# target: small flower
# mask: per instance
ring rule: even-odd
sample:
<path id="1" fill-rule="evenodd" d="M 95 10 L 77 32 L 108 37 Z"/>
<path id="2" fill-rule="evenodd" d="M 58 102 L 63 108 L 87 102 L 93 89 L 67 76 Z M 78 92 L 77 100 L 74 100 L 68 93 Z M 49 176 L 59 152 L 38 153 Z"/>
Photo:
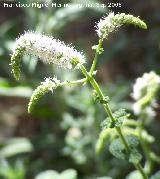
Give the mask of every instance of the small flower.
<path id="1" fill-rule="evenodd" d="M 103 17 L 96 25 L 97 30 L 96 31 L 99 37 L 100 38 L 105 39 L 103 38 L 107 38 L 109 34 L 124 24 L 132 24 L 139 27 L 140 28 L 147 29 L 147 27 L 145 23 L 138 17 L 134 17 L 133 15 L 122 13 L 114 14 L 114 12 L 110 12 L 112 13 L 109 13 L 107 17 Z"/>
<path id="2" fill-rule="evenodd" d="M 76 127 L 73 127 L 69 129 L 67 133 L 67 136 L 72 138 L 77 139 L 81 137 L 82 135 L 82 133 L 80 129 Z"/>
<path id="3" fill-rule="evenodd" d="M 32 110 L 35 105 L 43 95 L 44 95 L 48 92 L 50 91 L 53 92 L 53 89 L 57 88 L 61 84 L 59 80 L 56 79 L 58 78 L 46 78 L 44 82 L 41 82 L 41 86 L 40 84 L 34 91 L 30 99 L 30 101 L 28 105 L 28 111 L 30 114 Z"/>
<path id="4" fill-rule="evenodd" d="M 16 79 L 19 79 L 20 75 L 20 59 L 24 53 L 25 53 L 39 57 L 42 61 L 48 64 L 52 63 L 57 65 L 60 67 L 71 69 L 72 67 L 79 68 L 84 62 L 85 64 L 85 59 L 84 55 L 73 48 L 72 46 L 66 45 L 62 42 L 51 37 L 31 32 L 28 32 L 23 35 L 20 36 L 16 41 L 15 45 L 11 59 L 12 71 Z"/>
<path id="5" fill-rule="evenodd" d="M 140 114 L 143 108 L 145 107 L 145 110 L 149 115 L 154 117 L 155 115 L 153 108 L 155 108 L 157 105 L 155 99 L 157 92 L 160 86 L 160 76 L 159 76 L 154 72 L 152 71 L 148 73 L 144 73 L 142 77 L 138 78 L 137 78 L 136 82 L 133 87 L 133 93 L 131 94 L 135 102 L 133 106 L 133 111 L 134 109 L 135 114 Z"/>

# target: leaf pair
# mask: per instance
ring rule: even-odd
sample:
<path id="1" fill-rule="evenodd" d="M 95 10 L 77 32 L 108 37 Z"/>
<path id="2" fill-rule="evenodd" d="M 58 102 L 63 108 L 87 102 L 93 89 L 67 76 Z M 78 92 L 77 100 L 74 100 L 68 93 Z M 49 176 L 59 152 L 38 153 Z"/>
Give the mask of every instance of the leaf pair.
<path id="1" fill-rule="evenodd" d="M 133 135 L 129 135 L 125 137 L 126 140 L 128 144 L 130 149 L 129 154 L 130 155 L 126 154 L 125 147 L 122 142 L 120 138 L 118 138 L 112 141 L 112 143 L 110 145 L 109 149 L 113 156 L 114 155 L 116 158 L 124 160 L 128 160 L 131 164 L 132 163 L 136 164 L 140 162 L 142 158 L 142 155 L 138 152 L 137 147 L 139 145 L 139 141 L 137 137 Z"/>

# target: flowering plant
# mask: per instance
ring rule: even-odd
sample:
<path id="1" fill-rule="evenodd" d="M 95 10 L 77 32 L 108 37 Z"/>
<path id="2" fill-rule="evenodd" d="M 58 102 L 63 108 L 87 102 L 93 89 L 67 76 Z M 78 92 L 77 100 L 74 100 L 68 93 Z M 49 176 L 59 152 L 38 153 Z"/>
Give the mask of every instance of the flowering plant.
<path id="1" fill-rule="evenodd" d="M 146 131 L 142 129 L 142 125 L 138 126 L 137 122 L 129 119 L 130 114 L 127 113 L 125 109 L 120 109 L 112 113 L 109 103 L 109 97 L 104 95 L 100 87 L 95 78 L 96 72 L 96 66 L 98 57 L 103 51 L 102 45 L 104 40 L 108 38 L 110 34 L 116 30 L 124 24 L 132 24 L 138 27 L 143 29 L 147 29 L 147 24 L 138 17 L 128 14 L 122 13 L 114 14 L 112 11 L 107 17 L 103 17 L 96 25 L 96 31 L 99 38 L 99 44 L 92 47 L 95 51 L 95 56 L 93 62 L 89 71 L 88 72 L 84 65 L 86 58 L 83 53 L 76 50 L 70 45 L 66 45 L 60 41 L 44 35 L 33 32 L 29 32 L 25 33 L 18 38 L 15 45 L 11 59 L 12 72 L 17 81 L 20 77 L 20 61 L 23 54 L 25 53 L 36 56 L 44 62 L 48 64 L 52 63 L 58 65 L 59 67 L 71 69 L 77 69 L 83 73 L 84 78 L 74 81 L 65 81 L 61 82 L 56 78 L 46 78 L 35 90 L 32 95 L 28 107 L 28 112 L 31 113 L 36 104 L 44 94 L 55 89 L 66 85 L 72 86 L 73 85 L 90 83 L 94 90 L 93 93 L 95 99 L 101 104 L 105 111 L 108 117 L 101 123 L 102 131 L 99 136 L 96 147 L 96 151 L 99 152 L 103 147 L 105 140 L 108 135 L 112 135 L 111 142 L 109 149 L 113 156 L 119 159 L 126 160 L 134 165 L 140 177 L 144 179 L 147 179 L 151 172 L 151 168 L 148 164 L 144 167 L 142 167 L 141 161 L 143 157 L 142 156 L 138 149 L 138 144 L 145 140 Z M 147 83 L 141 86 L 141 91 L 144 87 L 147 94 L 141 94 L 137 93 L 135 89 L 132 95 L 136 101 L 135 105 L 142 109 L 152 100 L 154 95 L 157 91 L 159 84 L 159 79 L 152 73 L 150 78 L 152 79 L 155 86 L 154 91 L 149 87 Z M 125 126 L 129 126 L 131 123 L 138 127 L 133 132 L 127 131 Z M 147 162 L 151 162 L 151 155 L 150 157 L 146 151 Z M 144 144 L 143 146 L 144 150 L 149 150 Z M 156 156 L 153 152 L 152 156 Z M 136 133 L 138 129 L 139 133 Z M 136 109 L 138 107 L 133 107 Z M 136 82 L 140 81 L 140 79 Z"/>

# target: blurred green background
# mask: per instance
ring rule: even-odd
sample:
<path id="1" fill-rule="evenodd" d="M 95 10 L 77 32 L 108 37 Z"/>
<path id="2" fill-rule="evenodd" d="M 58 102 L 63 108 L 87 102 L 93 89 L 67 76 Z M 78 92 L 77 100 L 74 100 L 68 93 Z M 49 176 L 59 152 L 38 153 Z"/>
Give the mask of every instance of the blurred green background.
<path id="1" fill-rule="evenodd" d="M 107 142 L 102 154 L 95 154 L 95 146 L 100 130 L 100 122 L 106 117 L 100 106 L 93 98 L 90 86 L 81 86 L 61 88 L 43 97 L 32 114 L 27 114 L 27 106 L 30 97 L 33 91 L 45 77 L 53 77 L 54 75 L 61 80 L 74 80 L 83 76 L 77 71 L 70 71 L 61 69 L 51 65 L 46 65 L 42 63 L 35 57 L 24 56 L 22 60 L 22 76 L 19 82 L 14 80 L 11 74 L 10 60 L 10 56 L 16 38 L 25 31 L 34 31 L 50 35 L 63 41 L 68 44 L 72 43 L 78 50 L 82 50 L 87 57 L 87 69 L 91 64 L 94 54 L 91 46 L 97 44 L 98 40 L 95 30 L 95 22 L 98 22 L 101 17 L 110 11 L 130 13 L 136 16 L 140 16 L 148 25 L 148 30 L 143 30 L 130 26 L 123 27 L 117 31 L 113 33 L 103 45 L 105 52 L 99 57 L 97 79 L 101 85 L 105 94 L 111 97 L 111 105 L 113 110 L 123 107 L 132 112 L 132 100 L 130 96 L 132 90 L 132 86 L 136 78 L 146 72 L 153 70 L 160 74 L 160 4 L 159 0 L 144 0 L 124 1 L 90 0 L 82 1 L 78 0 L 54 1 L 49 0 L 44 2 L 61 4 L 62 7 L 50 8 L 28 8 L 20 7 L 4 8 L 4 1 L 0 1 L 0 178 L 5 179 L 33 179 L 41 172 L 48 170 L 54 170 L 60 173 L 71 168 L 77 171 L 78 179 L 97 179 L 104 176 L 110 176 L 116 179 L 123 179 L 133 169 L 131 165 L 114 158 L 109 154 Z M 159 130 L 160 123 L 158 111 L 157 116 L 149 129 L 153 135 L 157 136 L 157 145 L 152 147 L 160 154 L 159 145 L 160 147 Z M 93 7 L 75 8 L 78 3 L 83 5 L 88 4 L 103 4 L 107 5 L 106 7 L 97 8 Z M 61 179 L 76 179 L 76 174 L 72 170 L 65 173 L 70 172 L 69 178 L 65 177 L 61 173 Z M 13 1 L 9 4 L 22 3 L 32 3 L 28 0 L 21 1 Z M 119 3 L 120 7 L 108 7 L 109 3 Z M 66 3 L 70 3 L 70 7 L 66 8 L 62 6 Z M 158 169 L 157 165 L 154 170 Z"/>

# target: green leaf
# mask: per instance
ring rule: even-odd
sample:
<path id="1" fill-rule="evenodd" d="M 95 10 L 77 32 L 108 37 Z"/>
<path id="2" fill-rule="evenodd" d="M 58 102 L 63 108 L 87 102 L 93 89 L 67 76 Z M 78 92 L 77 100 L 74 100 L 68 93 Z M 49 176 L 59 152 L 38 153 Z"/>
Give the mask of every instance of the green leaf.
<path id="1" fill-rule="evenodd" d="M 139 171 L 135 170 L 136 171 L 132 171 L 126 178 L 127 179 L 143 179 L 141 173 L 140 175 Z"/>
<path id="2" fill-rule="evenodd" d="M 129 136 L 125 136 L 125 138 L 130 148 L 131 149 L 132 149 L 130 154 L 129 157 L 129 161 L 133 163 L 136 163 L 142 159 L 140 158 L 142 158 L 140 153 L 136 150 L 137 145 L 138 147 L 139 142 L 138 138 L 136 136 L 132 135 L 127 135 Z M 123 143 L 122 142 L 120 138 L 116 138 L 118 139 L 113 140 L 109 147 L 109 150 L 116 158 L 124 160 L 128 159 L 128 157 L 125 152 L 125 148 Z"/>
<path id="3" fill-rule="evenodd" d="M 30 141 L 26 138 L 13 138 L 6 142 L 5 146 L 0 150 L 0 156 L 5 157 L 9 157 L 19 154 L 23 153 L 30 152 L 32 151 L 33 147 Z"/>
<path id="4" fill-rule="evenodd" d="M 53 170 L 48 170 L 46 171 L 45 171 L 39 174 L 34 178 L 36 179 L 58 179 L 59 174 L 55 171 Z"/>
<path id="5" fill-rule="evenodd" d="M 20 86 L 18 87 L 0 87 L 0 95 L 3 96 L 19 97 L 26 98 L 30 98 L 30 97 L 32 94 L 33 90 L 29 87 L 24 87 Z"/>
<path id="6" fill-rule="evenodd" d="M 24 179 L 25 177 L 26 172 L 25 168 L 26 169 L 22 161 L 20 160 L 16 160 L 13 165 L 13 163 L 11 164 L 9 164 L 7 160 L 1 158 L 0 161 L 0 178 L 7 179 Z"/>
<path id="7" fill-rule="evenodd" d="M 125 137 L 125 138 L 129 146 L 129 147 L 134 148 L 136 148 L 139 144 L 139 140 L 137 136 L 133 135 L 128 135 L 126 136 Z"/>
<path id="8" fill-rule="evenodd" d="M 140 162 L 142 158 L 142 155 L 137 151 L 139 150 L 133 149 L 130 154 L 129 157 L 129 162 L 132 163 L 136 164 Z"/>
<path id="9" fill-rule="evenodd" d="M 116 127 L 120 127 L 123 123 L 123 121 L 129 117 L 131 115 L 124 110 L 126 109 L 120 109 L 118 110 L 113 113 L 113 117 L 115 118 L 115 125 Z"/>
<path id="10" fill-rule="evenodd" d="M 77 174 L 76 170 L 72 169 L 67 169 L 69 170 L 66 170 L 60 174 L 60 175 L 59 179 L 77 179 Z"/>
<path id="11" fill-rule="evenodd" d="M 126 156 L 124 152 L 124 146 L 121 142 L 119 138 L 114 140 L 113 140 L 109 147 L 109 151 L 113 154 L 112 155 L 119 159 L 125 160 L 126 158 Z"/>
<path id="12" fill-rule="evenodd" d="M 160 171 L 157 172 L 153 175 L 152 175 L 150 179 L 160 179 Z"/>
<path id="13" fill-rule="evenodd" d="M 118 110 L 113 113 L 113 118 L 114 116 L 115 121 L 111 121 L 109 117 L 106 118 L 101 124 L 101 125 L 103 129 L 107 128 L 111 128 L 118 127 L 122 126 L 124 120 L 128 118 L 126 117 L 129 117 L 130 114 L 126 113 L 125 109 L 120 109 Z"/>
<path id="14" fill-rule="evenodd" d="M 106 119 L 102 121 L 100 127 L 101 125 L 102 130 L 104 130 L 108 128 L 112 128 L 112 123 L 110 119 L 110 118 L 107 117 Z"/>
<path id="15" fill-rule="evenodd" d="M 126 109 L 119 109 L 113 113 L 114 117 L 117 119 L 123 117 L 128 117 L 130 115 L 124 110 Z"/>
<path id="16" fill-rule="evenodd" d="M 42 172 L 35 177 L 35 179 L 77 179 L 77 174 L 76 170 L 72 169 L 68 169 L 62 172 L 63 173 L 58 173 L 58 172 L 53 170 L 49 170 Z"/>

